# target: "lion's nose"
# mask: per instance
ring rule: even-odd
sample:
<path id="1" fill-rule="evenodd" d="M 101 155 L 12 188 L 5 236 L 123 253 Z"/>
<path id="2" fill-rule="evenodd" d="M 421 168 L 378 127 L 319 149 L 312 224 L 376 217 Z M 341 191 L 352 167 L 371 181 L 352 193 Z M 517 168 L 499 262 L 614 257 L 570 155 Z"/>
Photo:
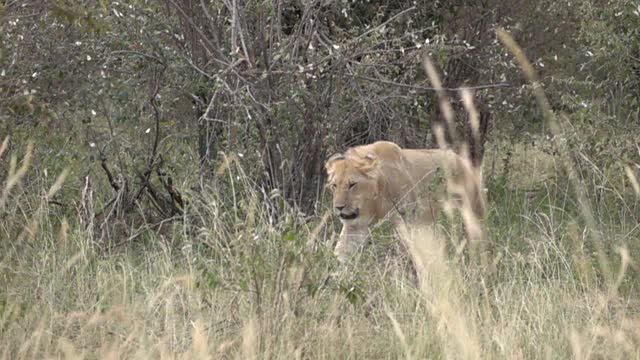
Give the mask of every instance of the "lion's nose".
<path id="1" fill-rule="evenodd" d="M 339 211 L 340 211 L 345 208 L 345 205 L 336 205 L 335 208 Z"/>

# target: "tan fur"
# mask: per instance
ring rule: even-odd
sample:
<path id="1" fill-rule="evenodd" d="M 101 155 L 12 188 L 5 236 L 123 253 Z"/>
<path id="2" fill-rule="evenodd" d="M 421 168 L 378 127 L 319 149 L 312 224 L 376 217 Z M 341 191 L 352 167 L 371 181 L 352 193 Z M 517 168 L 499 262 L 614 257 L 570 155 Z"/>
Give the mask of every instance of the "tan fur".
<path id="1" fill-rule="evenodd" d="M 473 181 L 470 186 L 464 177 L 473 176 L 474 171 L 466 160 L 451 151 L 435 149 L 402 149 L 393 142 L 381 141 L 372 144 L 350 148 L 345 153 L 332 156 L 325 164 L 329 178 L 329 185 L 333 191 L 333 206 L 341 217 L 343 228 L 334 252 L 341 262 L 345 262 L 356 248 L 363 244 L 369 235 L 368 227 L 379 220 L 391 216 L 397 221 L 400 215 L 415 214 L 418 209 L 420 220 L 426 222 L 432 222 L 436 212 L 440 209 L 439 201 L 446 191 L 435 186 L 437 194 L 433 193 L 435 182 L 441 169 L 451 173 L 453 181 L 449 183 L 449 193 L 454 196 L 460 195 L 458 207 L 464 206 L 464 199 L 469 199 L 469 206 L 478 217 L 482 216 L 484 210 L 480 194 L 480 181 Z"/>

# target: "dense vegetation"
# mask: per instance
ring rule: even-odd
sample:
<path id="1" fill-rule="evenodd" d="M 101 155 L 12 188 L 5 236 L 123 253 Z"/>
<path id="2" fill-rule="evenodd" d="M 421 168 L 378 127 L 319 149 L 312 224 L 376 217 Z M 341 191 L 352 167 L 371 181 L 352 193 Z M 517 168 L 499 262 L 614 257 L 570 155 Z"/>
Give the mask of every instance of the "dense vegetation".
<path id="1" fill-rule="evenodd" d="M 539 358 L 640 357 L 639 251 L 640 225 L 640 6 L 634 0 L 570 1 L 462 1 L 182 0 L 148 1 L 60 0 L 52 1 L 0 0 L 0 358 L 191 357 Z M 459 217 L 441 216 L 435 233 L 412 227 L 400 236 L 384 222 L 376 226 L 370 243 L 345 272 L 337 275 L 332 249 L 340 224 L 332 217 L 324 183 L 323 159 L 346 147 L 386 138 L 406 147 L 435 147 L 434 127 L 444 124 L 438 96 L 422 66 L 426 56 L 437 65 L 447 97 L 456 112 L 455 126 L 447 125 L 447 139 L 469 144 L 474 162 L 482 165 L 489 212 L 482 222 L 486 240 L 481 254 L 463 249 L 464 237 Z M 472 138 L 468 113 L 460 101 L 460 87 L 472 88 L 479 119 L 480 138 Z M 418 286 L 401 239 L 421 245 L 411 249 L 427 263 L 424 283 Z M 528 73 L 517 51 L 496 34 L 500 27 L 513 36 L 537 74 Z"/>

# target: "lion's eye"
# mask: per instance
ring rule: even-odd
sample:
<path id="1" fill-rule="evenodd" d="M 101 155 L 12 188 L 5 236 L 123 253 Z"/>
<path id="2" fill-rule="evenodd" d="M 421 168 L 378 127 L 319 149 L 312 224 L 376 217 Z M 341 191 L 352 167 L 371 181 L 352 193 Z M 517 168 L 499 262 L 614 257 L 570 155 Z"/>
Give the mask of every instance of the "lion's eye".
<path id="1" fill-rule="evenodd" d="M 334 183 L 330 184 L 330 185 L 332 189 L 336 189 L 336 187 L 337 187 L 335 183 Z"/>
<path id="2" fill-rule="evenodd" d="M 353 182 L 355 183 L 349 183 L 348 186 L 349 189 L 353 189 L 356 185 L 358 183 Z"/>

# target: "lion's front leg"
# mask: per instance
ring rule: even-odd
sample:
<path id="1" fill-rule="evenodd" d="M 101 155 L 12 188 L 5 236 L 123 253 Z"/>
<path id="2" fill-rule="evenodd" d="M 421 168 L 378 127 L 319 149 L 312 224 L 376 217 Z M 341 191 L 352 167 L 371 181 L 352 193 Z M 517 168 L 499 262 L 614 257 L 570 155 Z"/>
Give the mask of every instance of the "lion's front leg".
<path id="1" fill-rule="evenodd" d="M 354 251 L 361 247 L 368 237 L 368 231 L 367 227 L 355 227 L 344 224 L 338 241 L 334 250 L 334 253 L 340 263 L 343 264 L 349 260 Z"/>

